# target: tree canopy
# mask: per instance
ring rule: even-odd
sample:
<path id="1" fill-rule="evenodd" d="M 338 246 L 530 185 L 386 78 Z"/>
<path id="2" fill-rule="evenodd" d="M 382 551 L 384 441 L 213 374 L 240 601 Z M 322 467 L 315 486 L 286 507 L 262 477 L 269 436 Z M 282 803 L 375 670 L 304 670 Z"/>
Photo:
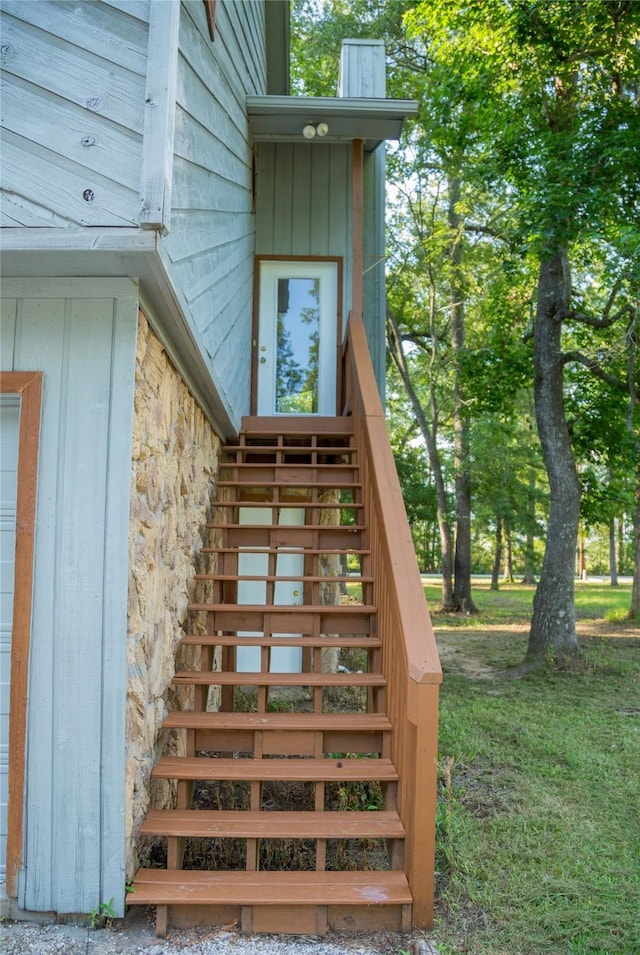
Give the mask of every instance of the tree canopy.
<path id="1" fill-rule="evenodd" d="M 632 522 L 635 583 L 632 614 L 640 617 L 640 428 L 638 356 L 640 264 L 640 4 L 625 0 L 427 0 L 388 3 L 381 0 L 328 0 L 323 5 L 299 0 L 293 5 L 297 40 L 306 55 L 294 57 L 295 84 L 307 93 L 326 94 L 334 87 L 340 39 L 349 36 L 377 36 L 387 41 L 389 95 L 417 98 L 420 112 L 388 159 L 392 211 L 389 225 L 388 288 L 391 354 L 399 386 L 394 390 L 397 416 L 403 390 L 414 411 L 418 402 L 433 445 L 424 456 L 425 499 L 435 503 L 438 521 L 456 524 L 456 544 L 468 524 L 475 528 L 467 542 L 473 553 L 482 527 L 518 532 L 530 562 L 534 538 L 546 537 L 528 651 L 530 661 L 575 654 L 574 573 L 578 526 Z M 515 463 L 513 448 L 531 450 Z"/>

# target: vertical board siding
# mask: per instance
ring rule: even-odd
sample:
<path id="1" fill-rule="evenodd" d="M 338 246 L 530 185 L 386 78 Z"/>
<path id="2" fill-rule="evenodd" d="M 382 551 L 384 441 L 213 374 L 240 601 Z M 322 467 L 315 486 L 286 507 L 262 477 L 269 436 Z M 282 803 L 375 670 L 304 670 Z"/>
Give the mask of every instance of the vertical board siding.
<path id="1" fill-rule="evenodd" d="M 264 255 L 337 255 L 346 256 L 350 245 L 350 145 L 279 143 L 259 143 L 257 153 L 257 208 L 256 253 Z"/>
<path id="2" fill-rule="evenodd" d="M 162 244 L 162 254 L 172 281 L 184 303 L 197 336 L 202 343 L 216 387 L 237 426 L 249 409 L 252 307 L 254 224 L 252 190 L 252 151 L 245 106 L 247 93 L 264 93 L 266 84 L 264 9 L 261 0 L 217 0 L 215 40 L 210 41 L 203 3 L 184 3 L 181 10 L 175 131 L 171 231 Z"/>
<path id="3" fill-rule="evenodd" d="M 39 283 L 7 279 L 2 292 L 14 305 L 15 322 L 10 365 L 8 347 L 4 353 L 3 370 L 39 370 L 44 372 L 39 471 L 29 689 L 24 868 L 19 881 L 19 905 L 33 911 L 86 912 L 113 897 L 115 907 L 122 915 L 124 879 L 124 833 L 123 829 L 128 558 L 127 544 L 131 455 L 131 429 L 138 298 L 135 284 L 121 280 L 43 280 Z"/>
<path id="4" fill-rule="evenodd" d="M 262 255 L 305 256 L 343 256 L 345 281 L 344 300 L 348 309 L 351 298 L 351 222 L 350 145 L 271 143 L 259 143 L 257 154 L 256 253 Z"/>
<path id="5" fill-rule="evenodd" d="M 386 67 L 384 42 L 380 40 L 357 40 L 349 39 L 343 41 L 340 68 L 338 91 L 339 96 L 359 98 L 386 98 Z"/>
<path id="6" fill-rule="evenodd" d="M 149 3 L 124 4 L 5 0 L 2 10 L 3 59 L 3 224 L 23 226 L 132 226 L 138 223 Z"/>

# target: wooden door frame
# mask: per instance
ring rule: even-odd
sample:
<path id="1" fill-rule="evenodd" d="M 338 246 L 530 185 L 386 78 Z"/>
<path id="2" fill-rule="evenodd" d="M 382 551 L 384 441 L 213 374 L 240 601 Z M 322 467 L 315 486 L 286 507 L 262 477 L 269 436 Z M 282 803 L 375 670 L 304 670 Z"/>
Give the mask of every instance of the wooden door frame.
<path id="1" fill-rule="evenodd" d="M 258 359 L 260 289 L 260 266 L 262 262 L 319 263 L 336 263 L 337 270 L 336 281 L 337 285 L 336 318 L 336 408 L 339 408 L 339 400 L 341 393 L 342 341 L 343 327 L 342 314 L 343 292 L 343 256 L 327 256 L 262 254 L 255 256 L 254 267 L 253 301 L 252 355 L 251 378 L 251 392 L 250 411 L 251 415 L 257 415 Z"/>
<path id="2" fill-rule="evenodd" d="M 43 372 L 0 372 L 0 393 L 18 394 L 20 398 L 18 449 L 15 553 L 9 717 L 8 805 L 7 816 L 6 892 L 9 899 L 17 896 L 17 875 L 22 865 L 23 841 L 23 812 L 25 773 L 29 653 L 32 605 L 36 502 Z"/>

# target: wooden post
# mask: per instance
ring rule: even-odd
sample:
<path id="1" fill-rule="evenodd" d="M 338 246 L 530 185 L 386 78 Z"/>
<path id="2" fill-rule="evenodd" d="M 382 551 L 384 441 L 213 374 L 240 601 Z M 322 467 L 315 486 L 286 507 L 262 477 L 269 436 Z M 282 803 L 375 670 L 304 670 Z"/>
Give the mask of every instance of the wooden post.
<path id="1" fill-rule="evenodd" d="M 363 146 L 363 140 L 354 140 L 352 146 L 352 216 L 353 220 L 352 279 L 352 316 L 357 319 L 362 318 L 363 298 Z"/>
<path id="2" fill-rule="evenodd" d="M 39 441 L 43 374 L 39 372 L 11 372 L 0 375 L 0 392 L 21 394 L 18 448 L 18 480 L 16 510 L 16 531 L 14 577 L 15 584 L 12 631 L 10 694 L 7 843 L 6 854 L 6 893 L 10 899 L 17 895 L 17 874 L 22 865 L 23 837 L 23 809 L 26 744 L 28 669 L 31 622 L 35 523 Z"/>
<path id="3" fill-rule="evenodd" d="M 413 896 L 413 925 L 418 928 L 430 928 L 433 923 L 433 904 L 435 888 L 435 829 L 437 786 L 438 693 L 439 688 L 437 683 L 413 684 L 413 704 L 410 708 L 411 721 L 416 723 L 409 727 L 410 757 L 415 769 L 412 781 L 413 790 L 407 827 L 407 846 L 406 873 Z"/>

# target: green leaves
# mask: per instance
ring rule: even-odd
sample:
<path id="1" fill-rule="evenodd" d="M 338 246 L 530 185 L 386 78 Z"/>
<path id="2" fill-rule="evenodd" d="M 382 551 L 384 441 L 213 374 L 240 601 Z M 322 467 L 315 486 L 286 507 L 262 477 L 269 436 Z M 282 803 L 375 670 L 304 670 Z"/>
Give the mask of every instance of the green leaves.
<path id="1" fill-rule="evenodd" d="M 562 0 L 545 3 L 482 0 L 472 3 L 431 0 L 419 3 L 404 16 L 408 34 L 426 47 L 431 64 L 428 113 L 436 136 L 467 155 L 463 158 L 491 182 L 500 177 L 515 189 L 525 234 L 539 251 L 572 240 L 598 216 L 631 215 L 638 196 L 637 170 L 640 166 L 640 114 L 637 91 L 640 80 L 640 6 L 590 0 L 568 4 Z"/>
<path id="2" fill-rule="evenodd" d="M 470 417 L 474 523 L 482 535 L 506 502 L 514 502 L 513 527 L 530 522 L 524 500 L 530 467 L 513 453 L 515 444 L 532 451 L 539 470 L 539 444 L 527 410 L 533 378 L 532 338 L 536 317 L 540 263 L 555 256 L 567 263 L 552 321 L 564 325 L 559 366 L 573 448 L 583 478 L 583 517 L 590 522 L 617 500 L 620 514 L 629 512 L 627 501 L 633 470 L 628 458 L 635 441 L 625 421 L 640 414 L 638 373 L 628 371 L 637 353 L 638 326 L 631 330 L 631 314 L 637 314 L 640 280 L 640 3 L 626 0 L 368 0 L 295 0 L 293 7 L 295 75 L 307 93 L 334 93 L 341 40 L 346 36 L 384 38 L 387 51 L 389 96 L 416 97 L 420 105 L 418 119 L 406 124 L 403 143 L 388 150 L 389 216 L 387 263 L 389 305 L 398 324 L 411 380 L 439 446 L 448 497 L 453 497 L 454 396 L 463 395 L 463 412 Z M 428 466 L 407 440 L 399 453 L 413 512 L 421 525 L 433 503 Z M 415 414 L 390 380 L 390 405 L 400 428 Z M 463 310 L 464 346 L 452 349 L 452 320 L 459 318 Z M 494 459 L 512 461 L 517 493 Z M 546 494 L 545 483 L 538 480 L 536 494 Z M 422 511 L 418 481 L 423 468 Z M 626 387 L 621 390 L 610 384 L 615 377 Z M 546 518 L 537 500 L 537 520 Z"/>

